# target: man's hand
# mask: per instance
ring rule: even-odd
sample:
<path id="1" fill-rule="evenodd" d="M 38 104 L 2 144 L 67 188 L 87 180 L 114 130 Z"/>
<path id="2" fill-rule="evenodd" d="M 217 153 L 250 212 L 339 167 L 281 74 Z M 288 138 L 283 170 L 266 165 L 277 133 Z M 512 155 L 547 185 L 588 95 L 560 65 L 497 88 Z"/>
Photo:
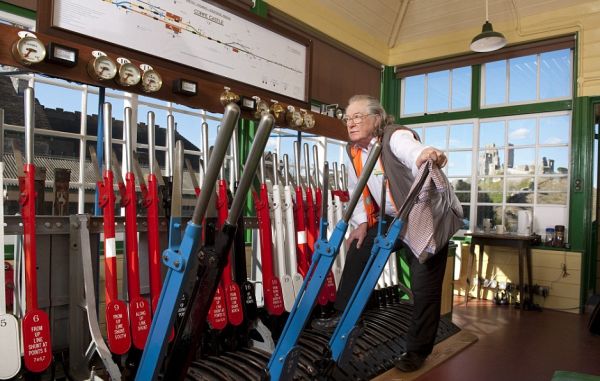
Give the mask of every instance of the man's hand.
<path id="1" fill-rule="evenodd" d="M 445 154 L 441 151 L 432 147 L 428 147 L 423 150 L 416 160 L 415 164 L 419 169 L 423 163 L 430 159 L 440 168 L 443 168 L 447 162 L 447 158 Z"/>
<path id="2" fill-rule="evenodd" d="M 354 240 L 358 241 L 357 242 L 356 244 L 357 250 L 361 246 L 367 234 L 367 224 L 366 222 L 361 224 L 355 229 L 350 233 L 348 238 L 346 241 L 346 247 L 349 247 Z"/>

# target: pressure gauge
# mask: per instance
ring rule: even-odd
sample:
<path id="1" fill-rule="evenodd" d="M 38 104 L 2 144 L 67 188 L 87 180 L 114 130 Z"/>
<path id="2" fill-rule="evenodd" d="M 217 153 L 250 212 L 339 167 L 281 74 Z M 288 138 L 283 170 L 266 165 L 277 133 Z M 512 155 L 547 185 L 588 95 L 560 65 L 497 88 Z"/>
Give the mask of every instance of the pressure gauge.
<path id="1" fill-rule="evenodd" d="M 30 65 L 39 63 L 43 61 L 46 55 L 46 49 L 44 45 L 33 33 L 25 31 L 18 32 L 19 40 L 15 41 L 12 46 L 12 55 L 18 62 L 24 65 Z"/>
<path id="2" fill-rule="evenodd" d="M 141 80 L 141 84 L 143 91 L 147 93 L 151 93 L 156 92 L 160 90 L 162 86 L 162 78 L 159 73 L 154 70 L 150 65 L 143 64 L 139 66 L 142 71 Z"/>
<path id="3" fill-rule="evenodd" d="M 304 122 L 303 118 L 300 112 L 296 110 L 293 106 L 291 106 L 291 105 L 287 107 L 287 111 L 285 117 L 287 123 L 290 128 L 294 128 L 296 129 L 301 128 Z"/>
<path id="4" fill-rule="evenodd" d="M 87 71 L 90 76 L 94 79 L 100 81 L 111 80 L 116 76 L 117 72 L 117 63 L 111 58 L 104 53 L 100 51 L 92 51 L 92 58 L 88 62 L 87 67 Z"/>
<path id="5" fill-rule="evenodd" d="M 135 65 L 125 58 L 120 57 L 117 58 L 118 68 L 118 72 L 115 78 L 116 82 L 122 86 L 128 87 L 137 85 L 141 79 L 141 72 L 139 68 Z"/>

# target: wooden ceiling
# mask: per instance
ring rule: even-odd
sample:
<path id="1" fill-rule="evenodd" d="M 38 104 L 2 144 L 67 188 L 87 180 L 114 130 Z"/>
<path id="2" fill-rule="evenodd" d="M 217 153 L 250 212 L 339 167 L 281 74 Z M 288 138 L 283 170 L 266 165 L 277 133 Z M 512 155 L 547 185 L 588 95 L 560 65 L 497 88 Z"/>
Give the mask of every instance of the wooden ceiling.
<path id="1" fill-rule="evenodd" d="M 397 65 L 404 46 L 413 45 L 418 41 L 441 38 L 450 33 L 464 35 L 464 51 L 468 51 L 470 38 L 480 32 L 485 19 L 485 0 L 304 0 L 299 2 L 286 0 L 265 0 L 270 6 L 312 28 L 317 30 L 381 63 L 388 65 Z M 542 13 L 550 12 L 591 2 L 587 0 L 489 0 L 488 20 L 493 23 L 494 30 L 507 34 L 517 30 L 522 19 Z M 600 1 L 594 2 L 600 6 Z"/>

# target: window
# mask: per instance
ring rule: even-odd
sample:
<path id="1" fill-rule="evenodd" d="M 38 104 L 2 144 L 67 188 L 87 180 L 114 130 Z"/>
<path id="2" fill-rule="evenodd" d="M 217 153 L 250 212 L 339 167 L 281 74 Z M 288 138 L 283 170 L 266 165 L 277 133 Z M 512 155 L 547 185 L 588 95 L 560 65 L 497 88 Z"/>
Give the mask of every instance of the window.
<path id="1" fill-rule="evenodd" d="M 52 189 L 53 170 L 55 166 L 71 169 L 71 186 L 73 190 L 70 200 L 70 212 L 93 212 L 96 184 L 96 179 L 88 148 L 97 146 L 97 135 L 99 104 L 99 92 L 97 88 L 36 75 L 15 75 L 1 77 L 0 85 L 6 88 L 7 96 L 0 99 L 0 108 L 8 109 L 10 105 L 23 103 L 18 91 L 28 85 L 34 86 L 36 101 L 40 103 L 36 110 L 35 151 L 37 165 L 48 167 L 46 189 Z M 165 132 L 168 114 L 174 116 L 177 138 L 184 141 L 185 157 L 191 161 L 195 177 L 199 177 L 199 167 L 203 147 L 202 123 L 206 122 L 209 127 L 208 144 L 214 145 L 222 115 L 116 90 L 106 90 L 105 101 L 112 105 L 112 135 L 113 149 L 118 159 L 122 159 L 124 139 L 123 126 L 124 107 L 131 107 L 137 124 L 136 147 L 143 173 L 148 173 L 148 155 L 147 114 L 154 111 L 156 131 L 155 140 L 155 156 L 165 175 L 166 151 Z M 302 141 L 310 144 L 310 173 L 314 176 L 315 166 L 313 162 L 312 147 L 316 145 L 319 149 L 319 173 L 326 158 L 333 170 L 333 162 L 343 162 L 345 143 L 312 135 L 303 134 Z M 291 173 L 295 173 L 293 145 L 298 135 L 287 130 L 275 129 L 266 151 L 278 151 L 280 160 L 288 153 Z M 4 129 L 5 145 L 10 147 L 12 140 L 23 148 L 24 130 L 22 113 L 5 113 Z M 184 173 L 183 180 L 184 202 L 184 214 L 191 214 L 195 201 L 190 175 Z M 232 156 L 231 151 L 227 157 L 225 175 L 228 181 L 232 180 L 231 162 Z M 17 192 L 16 178 L 6 178 L 11 193 Z M 7 204 L 7 211 L 15 213 L 19 210 L 18 203 Z M 301 165 L 302 173 L 304 169 L 304 159 L 302 155 Z M 11 194 L 12 201 L 19 198 Z M 83 111 L 87 117 L 80 117 Z M 117 204 L 117 214 L 121 210 Z M 47 204 L 44 210 L 50 210 Z"/>
<path id="2" fill-rule="evenodd" d="M 440 71 L 441 63 L 430 65 L 435 71 L 425 73 L 416 69 L 405 69 L 408 76 L 402 79 L 401 109 L 406 121 L 400 120 L 418 132 L 425 144 L 444 150 L 448 156 L 448 164 L 444 170 L 453 186 L 468 222 L 463 228 L 473 230 L 482 229 L 483 218 L 491 218 L 494 224 L 503 224 L 507 231 L 516 232 L 519 210 L 532 211 L 534 232 L 542 234 L 548 226 L 568 225 L 570 169 L 571 105 L 573 76 L 572 49 L 560 47 L 550 51 L 547 44 L 540 47 L 537 54 L 534 48 L 522 49 L 522 54 L 513 54 L 505 59 L 489 58 L 480 65 Z M 473 99 L 479 99 L 478 107 L 470 111 L 471 70 L 476 74 L 476 70 L 481 70 L 481 83 L 474 87 Z M 534 104 L 525 111 L 505 106 Z M 466 110 L 453 119 L 452 111 Z M 431 112 L 445 112 L 443 116 L 427 114 Z M 485 119 L 480 110 L 485 108 Z M 468 73 L 465 78 L 458 75 Z M 464 93 L 457 89 L 468 89 Z M 440 105 L 446 101 L 445 109 Z"/>
<path id="3" fill-rule="evenodd" d="M 480 141 L 477 157 L 477 226 L 481 226 L 482 218 L 491 218 L 494 224 L 503 224 L 508 231 L 517 232 L 517 215 L 519 210 L 529 210 L 533 212 L 538 232 L 543 230 L 547 227 L 565 223 L 568 218 L 568 180 L 569 146 L 567 137 L 570 131 L 570 113 L 554 113 L 523 117 L 518 116 L 491 120 L 480 120 Z"/>
<path id="4" fill-rule="evenodd" d="M 450 111 L 467 110 L 470 108 L 471 95 L 471 67 L 462 67 L 453 69 L 434 72 L 426 74 L 412 76 L 405 78 L 402 82 L 403 89 L 402 94 L 410 94 L 410 96 L 403 96 L 402 101 L 401 116 L 430 114 Z"/>
<path id="5" fill-rule="evenodd" d="M 572 54 L 570 48 L 553 51 L 485 63 L 482 70 L 484 88 L 482 100 L 482 107 L 494 107 L 504 105 L 519 104 L 571 98 Z"/>
<path id="6" fill-rule="evenodd" d="M 444 170 L 450 182 L 454 188 L 455 192 L 463 207 L 463 213 L 467 221 L 469 220 L 471 199 L 471 190 L 473 181 L 472 174 L 473 150 L 472 148 L 473 136 L 475 129 L 475 122 L 471 121 L 460 121 L 451 123 L 437 124 L 437 123 L 418 126 L 411 126 L 420 136 L 424 144 L 432 146 L 442 150 L 448 155 L 448 164 Z M 468 221 L 463 228 L 469 229 Z"/>

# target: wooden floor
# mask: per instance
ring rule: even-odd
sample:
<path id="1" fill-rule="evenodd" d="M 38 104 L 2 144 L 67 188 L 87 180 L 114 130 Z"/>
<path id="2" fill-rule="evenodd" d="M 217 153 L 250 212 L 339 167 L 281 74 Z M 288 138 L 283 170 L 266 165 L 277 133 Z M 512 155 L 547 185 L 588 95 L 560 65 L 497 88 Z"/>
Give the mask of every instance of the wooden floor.
<path id="1" fill-rule="evenodd" d="M 534 311 L 521 311 L 513 307 L 495 305 L 488 301 L 469 301 L 468 306 L 464 305 L 464 299 L 456 297 L 453 312 L 453 322 L 464 330 L 474 333 L 478 337 L 478 341 L 417 379 L 418 381 L 550 381 L 555 370 L 563 370 L 591 374 L 600 376 L 600 336 L 592 336 L 587 329 L 589 315 L 581 315 L 560 311 L 544 310 L 540 312 Z"/>

